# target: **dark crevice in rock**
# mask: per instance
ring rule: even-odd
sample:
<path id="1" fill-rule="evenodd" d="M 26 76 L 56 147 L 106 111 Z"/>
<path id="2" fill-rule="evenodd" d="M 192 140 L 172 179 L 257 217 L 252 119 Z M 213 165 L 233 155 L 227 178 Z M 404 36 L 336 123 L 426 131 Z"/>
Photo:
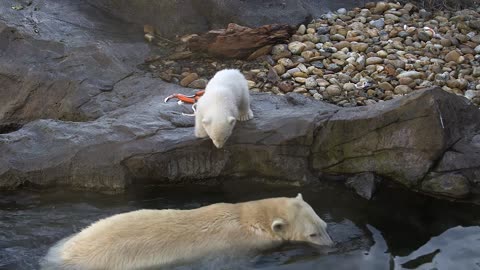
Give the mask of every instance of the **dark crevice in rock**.
<path id="1" fill-rule="evenodd" d="M 374 150 L 370 154 L 366 155 L 361 155 L 348 157 L 341 160 L 334 164 L 321 168 L 321 170 L 327 170 L 335 167 L 347 161 L 357 159 L 372 157 L 379 153 L 383 152 L 396 151 L 409 152 L 407 151 L 416 152 L 426 152 L 421 150 L 412 148 L 397 147 L 393 147 L 393 148 L 380 149 Z"/>
<path id="2" fill-rule="evenodd" d="M 389 127 L 396 124 L 399 124 L 423 118 L 427 118 L 431 116 L 429 115 L 422 115 L 420 116 L 408 119 L 400 120 L 400 117 L 394 121 L 381 126 L 374 129 L 370 130 L 363 134 L 361 134 L 349 140 L 343 142 L 339 144 L 331 146 L 331 148 L 334 148 L 339 146 L 348 144 L 368 135 L 372 133 L 377 132 L 381 130 Z"/>
<path id="3" fill-rule="evenodd" d="M 6 124 L 0 124 L 0 134 L 5 134 L 14 132 L 22 128 L 23 125 L 18 123 L 10 123 Z"/>
<path id="4" fill-rule="evenodd" d="M 444 156 L 448 151 L 452 151 L 456 144 L 462 140 L 462 138 L 459 138 L 444 150 L 442 152 L 432 163 L 430 167 L 422 179 L 418 182 L 418 186 L 416 187 L 421 186 L 421 185 L 431 172 L 434 172 L 442 160 Z"/>

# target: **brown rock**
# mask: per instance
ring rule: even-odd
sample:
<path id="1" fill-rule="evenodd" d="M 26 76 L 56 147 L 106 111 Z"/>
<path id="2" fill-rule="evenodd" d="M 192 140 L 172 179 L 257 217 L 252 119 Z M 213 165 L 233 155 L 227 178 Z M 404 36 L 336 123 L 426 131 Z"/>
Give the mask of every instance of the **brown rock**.
<path id="1" fill-rule="evenodd" d="M 204 34 L 192 38 L 186 43 L 187 47 L 193 52 L 205 52 L 215 57 L 234 58 L 245 58 L 249 56 L 258 49 L 268 45 L 282 43 L 286 42 L 290 37 L 294 30 L 289 25 L 280 25 L 278 24 L 266 25 L 256 28 L 243 27 L 233 23 L 230 23 L 226 29 L 212 30 Z"/>
<path id="2" fill-rule="evenodd" d="M 333 45 L 337 50 L 340 50 L 344 48 L 349 48 L 351 44 L 350 42 L 346 41 L 341 41 Z"/>
<path id="3" fill-rule="evenodd" d="M 247 59 L 248 61 L 254 60 L 261 56 L 267 55 L 271 51 L 272 45 L 266 45 L 258 49 L 250 55 Z"/>
<path id="4" fill-rule="evenodd" d="M 381 1 L 383 2 L 378 2 L 372 12 L 376 14 L 381 14 L 387 10 L 389 9 L 389 7 L 388 3 Z"/>
<path id="5" fill-rule="evenodd" d="M 461 54 L 455 50 L 453 50 L 449 52 L 445 57 L 445 61 L 448 62 L 453 62 L 458 63 L 459 60 L 461 56 Z"/>
<path id="6" fill-rule="evenodd" d="M 385 61 L 382 58 L 378 57 L 370 57 L 366 59 L 366 64 L 369 65 L 377 64 L 381 64 Z"/>
<path id="7" fill-rule="evenodd" d="M 188 86 L 190 83 L 199 78 L 198 74 L 196 73 L 191 73 L 189 74 L 180 81 L 180 85 L 184 87 Z"/>
<path id="8" fill-rule="evenodd" d="M 464 79 L 452 79 L 447 81 L 447 86 L 451 88 L 455 88 L 457 89 L 464 90 L 468 85 L 468 81 Z"/>
<path id="9" fill-rule="evenodd" d="M 281 80 L 276 71 L 274 68 L 269 68 L 269 70 L 267 76 L 267 81 L 271 82 L 271 83 L 275 84 Z"/>
<path id="10" fill-rule="evenodd" d="M 208 82 L 208 80 L 202 78 L 200 79 L 195 80 L 188 85 L 189 88 L 204 89 L 205 89 L 206 86 Z"/>
<path id="11" fill-rule="evenodd" d="M 402 95 L 410 93 L 412 90 L 409 86 L 405 85 L 398 85 L 396 88 L 395 86 L 394 93 L 398 95 Z"/>
<path id="12" fill-rule="evenodd" d="M 144 33 L 146 34 L 148 33 L 153 35 L 155 31 L 153 26 L 151 25 L 144 25 Z"/>
<path id="13" fill-rule="evenodd" d="M 286 70 L 284 66 L 280 64 L 278 64 L 273 67 L 278 75 L 280 75 L 284 74 Z"/>
<path id="14" fill-rule="evenodd" d="M 283 81 L 279 83 L 277 85 L 280 90 L 285 93 L 290 92 L 292 92 L 294 88 L 295 87 L 293 82 L 291 81 Z"/>
<path id="15" fill-rule="evenodd" d="M 307 78 L 308 76 L 306 73 L 302 72 L 295 72 L 291 75 L 294 77 L 298 77 Z"/>
<path id="16" fill-rule="evenodd" d="M 352 43 L 351 44 L 351 48 L 353 52 L 365 52 L 367 49 L 369 45 L 366 43 L 362 43 L 354 42 Z"/>
<path id="17" fill-rule="evenodd" d="M 415 83 L 415 82 L 413 78 L 409 77 L 403 77 L 399 78 L 399 81 L 400 85 L 407 85 L 411 87 L 413 83 L 414 85 Z"/>
<path id="18" fill-rule="evenodd" d="M 394 88 L 390 83 L 386 82 L 381 82 L 379 85 L 380 88 L 385 91 L 393 91 L 394 89 Z"/>
<path id="19" fill-rule="evenodd" d="M 327 92 L 329 96 L 337 96 L 341 94 L 341 88 L 337 85 L 330 85 L 326 88 L 326 92 Z"/>

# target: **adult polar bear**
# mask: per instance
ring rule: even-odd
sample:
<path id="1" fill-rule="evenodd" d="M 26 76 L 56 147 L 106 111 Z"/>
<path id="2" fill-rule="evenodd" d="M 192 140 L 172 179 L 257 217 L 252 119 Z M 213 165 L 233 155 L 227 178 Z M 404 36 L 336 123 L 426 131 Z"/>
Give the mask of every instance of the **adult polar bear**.
<path id="1" fill-rule="evenodd" d="M 195 116 L 195 136 L 201 138 L 210 137 L 217 148 L 222 148 L 226 141 L 230 136 L 237 120 L 242 121 L 246 121 L 253 118 L 253 113 L 250 107 L 250 99 L 247 81 L 239 70 L 231 69 L 227 69 L 217 72 L 209 82 L 206 87 L 204 95 L 198 101 Z"/>
<path id="2" fill-rule="evenodd" d="M 209 255 L 226 251 L 241 254 L 268 249 L 289 241 L 311 243 L 317 245 L 329 245 L 333 243 L 327 232 L 327 225 L 302 198 L 301 193 L 295 198 L 274 198 L 235 204 L 219 203 L 191 210 L 141 210 L 120 214 L 98 221 L 70 238 L 62 241 L 51 249 L 42 263 L 42 269 L 71 269 L 75 270 L 106 269 L 151 269 L 155 267 L 169 267 L 194 261 Z"/>

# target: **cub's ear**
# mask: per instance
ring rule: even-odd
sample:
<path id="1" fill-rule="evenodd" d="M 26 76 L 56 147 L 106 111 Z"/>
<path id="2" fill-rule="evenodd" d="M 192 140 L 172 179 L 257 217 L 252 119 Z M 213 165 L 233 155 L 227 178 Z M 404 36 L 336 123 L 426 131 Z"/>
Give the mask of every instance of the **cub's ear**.
<path id="1" fill-rule="evenodd" d="M 227 120 L 229 121 L 227 122 L 231 125 L 234 124 L 236 120 L 235 117 L 229 116 Z"/>
<path id="2" fill-rule="evenodd" d="M 202 121 L 202 123 L 206 125 L 210 124 L 211 121 L 210 118 L 203 118 Z"/>
<path id="3" fill-rule="evenodd" d="M 303 197 L 301 193 L 298 193 L 297 197 L 296 195 L 296 199 L 303 201 Z"/>
<path id="4" fill-rule="evenodd" d="M 274 219 L 271 225 L 271 227 L 272 231 L 276 233 L 280 233 L 284 231 L 285 229 L 286 224 L 284 220 L 280 218 L 275 218 L 277 219 Z"/>

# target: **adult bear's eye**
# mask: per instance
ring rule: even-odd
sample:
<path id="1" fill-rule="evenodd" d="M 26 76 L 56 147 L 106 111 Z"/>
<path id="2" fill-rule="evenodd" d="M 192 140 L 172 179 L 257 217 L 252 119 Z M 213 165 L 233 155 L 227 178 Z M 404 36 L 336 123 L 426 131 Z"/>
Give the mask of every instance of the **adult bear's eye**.
<path id="1" fill-rule="evenodd" d="M 314 233 L 309 235 L 309 236 L 313 238 L 318 236 L 318 234 Z"/>

